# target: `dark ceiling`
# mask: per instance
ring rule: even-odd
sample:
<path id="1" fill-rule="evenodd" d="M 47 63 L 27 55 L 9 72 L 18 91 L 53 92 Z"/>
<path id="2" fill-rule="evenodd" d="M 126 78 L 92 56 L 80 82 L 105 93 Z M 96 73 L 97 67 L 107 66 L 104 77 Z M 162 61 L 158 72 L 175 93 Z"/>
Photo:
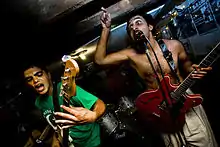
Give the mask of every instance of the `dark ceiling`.
<path id="1" fill-rule="evenodd" d="M 106 7 L 113 17 L 113 23 L 117 25 L 125 21 L 125 15 L 132 11 L 144 9 L 144 11 L 150 10 L 166 2 L 167 1 L 155 0 L 121 0 L 123 1 L 115 0 L 109 0 L 104 2 L 100 0 L 78 0 L 70 1 L 34 0 L 33 1 L 25 0 L 16 1 L 10 0 L 3 0 L 1 6 L 2 6 L 1 13 L 1 56 L 2 70 L 7 71 L 15 71 L 19 68 L 21 64 L 32 61 L 33 59 L 46 64 L 53 62 L 53 61 L 61 58 L 63 54 L 70 52 L 94 38 L 100 35 L 100 26 L 99 19 L 101 6 Z M 6 76 L 12 72 L 7 72 Z"/>
<path id="2" fill-rule="evenodd" d="M 45 0 L 22 0 L 18 1 L 10 0 L 1 1 L 1 26 L 0 24 L 1 32 L 1 64 L 3 77 L 2 79 L 14 77 L 24 64 L 35 61 L 45 64 L 50 64 L 61 59 L 62 56 L 71 52 L 98 36 L 101 34 L 101 28 L 99 19 L 101 14 L 100 9 L 103 5 L 111 13 L 112 19 L 112 23 L 114 26 L 125 22 L 129 13 L 136 11 L 142 11 L 146 12 L 166 3 L 167 5 L 174 4 L 174 0 L 110 0 L 106 1 L 96 0 L 67 0 L 63 1 Z M 168 9 L 162 11 L 160 14 L 166 13 Z"/>

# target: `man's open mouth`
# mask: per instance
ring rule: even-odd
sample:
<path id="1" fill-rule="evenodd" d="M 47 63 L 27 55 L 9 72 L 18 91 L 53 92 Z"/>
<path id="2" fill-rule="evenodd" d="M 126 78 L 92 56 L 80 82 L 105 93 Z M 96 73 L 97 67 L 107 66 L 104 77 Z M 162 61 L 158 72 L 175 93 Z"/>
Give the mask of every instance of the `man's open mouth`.
<path id="1" fill-rule="evenodd" d="M 44 84 L 37 84 L 36 86 L 35 84 L 35 89 L 39 92 L 43 91 L 44 89 Z"/>

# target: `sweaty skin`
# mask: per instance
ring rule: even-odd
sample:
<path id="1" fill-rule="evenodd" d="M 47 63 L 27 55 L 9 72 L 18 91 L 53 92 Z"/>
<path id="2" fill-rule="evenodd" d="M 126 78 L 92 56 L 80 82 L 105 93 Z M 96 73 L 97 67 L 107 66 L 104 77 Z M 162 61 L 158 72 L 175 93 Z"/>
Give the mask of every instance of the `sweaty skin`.
<path id="1" fill-rule="evenodd" d="M 135 49 L 130 47 L 111 54 L 106 55 L 106 50 L 108 38 L 110 31 L 111 18 L 108 12 L 103 10 L 101 17 L 101 23 L 103 28 L 100 39 L 97 45 L 95 56 L 95 62 L 100 65 L 105 65 L 118 64 L 127 60 L 129 61 L 131 66 L 136 70 L 140 77 L 144 80 L 146 84 L 148 89 L 158 89 L 158 83 L 155 77 L 155 74 L 145 53 L 140 53 Z M 136 15 L 129 20 L 128 25 L 128 34 L 134 42 L 134 34 L 137 29 L 143 32 L 145 36 L 149 39 L 156 54 L 164 75 L 169 75 L 171 79 L 171 83 L 177 83 L 177 81 L 164 57 L 159 45 L 152 34 L 153 25 L 147 23 L 143 17 L 139 15 Z M 182 82 L 183 78 L 180 73 L 179 64 L 182 64 L 183 68 L 186 73 L 190 73 L 194 68 L 195 71 L 192 75 L 193 78 L 202 78 L 207 72 L 205 71 L 211 70 L 211 67 L 201 68 L 196 65 L 192 65 L 192 64 L 187 55 L 182 45 L 179 41 L 175 40 L 169 40 L 163 39 L 169 51 L 171 51 L 173 59 L 174 60 L 177 74 Z M 151 48 L 148 43 L 147 45 L 150 57 L 159 78 L 162 79 L 161 71 Z"/>

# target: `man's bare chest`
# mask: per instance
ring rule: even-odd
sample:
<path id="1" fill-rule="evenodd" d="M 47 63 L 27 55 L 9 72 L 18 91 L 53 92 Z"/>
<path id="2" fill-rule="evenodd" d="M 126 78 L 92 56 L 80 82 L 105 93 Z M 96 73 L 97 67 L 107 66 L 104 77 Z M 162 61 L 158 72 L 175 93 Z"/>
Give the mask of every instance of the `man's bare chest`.
<path id="1" fill-rule="evenodd" d="M 132 65 L 137 71 L 137 72 L 143 76 L 146 76 L 155 75 L 155 71 L 158 74 L 164 73 L 162 74 L 167 74 L 171 73 L 171 70 L 169 65 L 167 61 L 164 57 L 162 53 L 160 53 L 155 56 L 152 54 L 151 53 L 148 57 L 147 54 L 136 55 L 131 58 Z M 175 64 L 175 68 L 177 68 L 177 58 L 174 53 L 173 58 Z"/>

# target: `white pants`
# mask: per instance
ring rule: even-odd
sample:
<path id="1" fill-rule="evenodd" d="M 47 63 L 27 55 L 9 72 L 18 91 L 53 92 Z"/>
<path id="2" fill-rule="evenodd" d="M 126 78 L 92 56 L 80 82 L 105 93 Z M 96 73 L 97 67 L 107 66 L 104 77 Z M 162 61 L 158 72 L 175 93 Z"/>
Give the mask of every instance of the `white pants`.
<path id="1" fill-rule="evenodd" d="M 181 137 L 185 144 L 187 140 L 187 142 L 188 146 L 193 147 L 218 147 L 217 143 L 215 139 L 214 135 L 205 112 L 201 104 L 198 106 L 193 108 L 188 112 L 185 114 L 186 122 L 184 125 L 183 130 L 183 134 L 179 133 Z M 178 136 L 178 133 L 173 133 L 175 134 L 162 134 L 166 147 L 181 147 L 181 142 Z M 191 93 L 191 90 L 190 92 L 187 93 Z"/>

